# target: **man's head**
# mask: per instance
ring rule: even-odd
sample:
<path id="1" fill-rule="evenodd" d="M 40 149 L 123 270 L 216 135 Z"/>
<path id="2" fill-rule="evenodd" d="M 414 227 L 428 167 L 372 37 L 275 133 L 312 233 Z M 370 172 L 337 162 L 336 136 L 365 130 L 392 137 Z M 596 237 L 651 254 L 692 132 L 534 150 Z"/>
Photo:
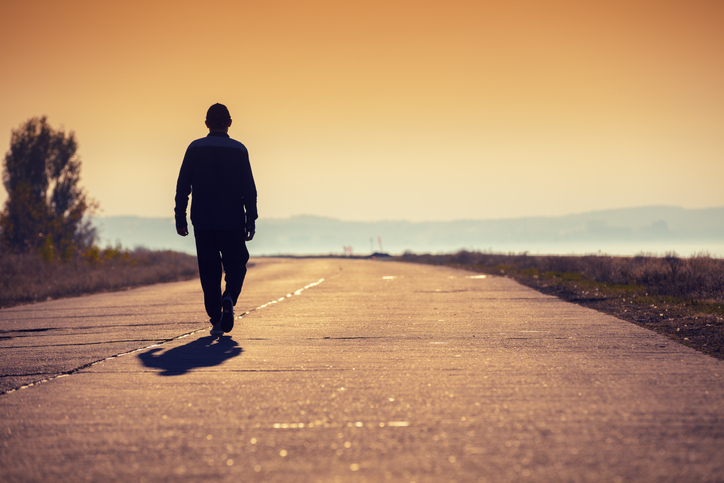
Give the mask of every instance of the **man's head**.
<path id="1" fill-rule="evenodd" d="M 220 103 L 216 103 L 209 108 L 206 115 L 206 125 L 210 131 L 214 131 L 227 132 L 232 121 L 227 107 Z"/>

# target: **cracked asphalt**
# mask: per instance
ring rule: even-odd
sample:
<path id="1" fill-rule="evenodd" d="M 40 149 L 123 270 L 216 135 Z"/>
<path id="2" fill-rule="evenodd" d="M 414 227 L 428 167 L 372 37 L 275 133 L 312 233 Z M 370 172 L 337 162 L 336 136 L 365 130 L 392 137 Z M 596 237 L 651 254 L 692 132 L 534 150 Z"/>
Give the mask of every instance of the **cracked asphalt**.
<path id="1" fill-rule="evenodd" d="M 240 299 L 234 332 L 219 339 L 209 336 L 198 280 L 0 309 L 0 481 L 396 481 L 405 482 L 606 481 L 724 481 L 724 363 L 624 321 L 537 292 L 504 278 L 481 276 L 449 268 L 380 261 L 331 259 L 255 259 Z"/>

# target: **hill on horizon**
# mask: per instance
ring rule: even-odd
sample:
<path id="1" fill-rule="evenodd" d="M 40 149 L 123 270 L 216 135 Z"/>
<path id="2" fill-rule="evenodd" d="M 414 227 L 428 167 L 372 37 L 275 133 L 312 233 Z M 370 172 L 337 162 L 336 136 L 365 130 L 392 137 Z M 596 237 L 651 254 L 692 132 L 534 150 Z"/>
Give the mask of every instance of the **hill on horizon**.
<path id="1" fill-rule="evenodd" d="M 300 215 L 282 219 L 258 219 L 257 236 L 248 246 L 252 256 L 273 255 L 315 255 L 344 254 L 344 247 L 351 247 L 353 254 L 364 255 L 378 251 L 399 254 L 408 251 L 419 253 L 455 252 L 462 249 L 501 252 L 518 252 L 562 254 L 581 254 L 602 252 L 613 255 L 631 255 L 642 252 L 660 254 L 674 250 L 684 257 L 707 249 L 713 256 L 724 257 L 724 207 L 701 209 L 686 209 L 678 207 L 653 206 L 637 208 L 606 210 L 552 217 L 530 217 L 509 219 L 437 221 L 428 222 L 390 221 L 365 222 L 347 221 L 310 215 Z M 96 218 L 102 244 L 120 244 L 129 248 L 141 246 L 151 249 L 168 249 L 195 254 L 193 235 L 182 239 L 175 232 L 173 218 L 147 218 L 134 216 Z"/>

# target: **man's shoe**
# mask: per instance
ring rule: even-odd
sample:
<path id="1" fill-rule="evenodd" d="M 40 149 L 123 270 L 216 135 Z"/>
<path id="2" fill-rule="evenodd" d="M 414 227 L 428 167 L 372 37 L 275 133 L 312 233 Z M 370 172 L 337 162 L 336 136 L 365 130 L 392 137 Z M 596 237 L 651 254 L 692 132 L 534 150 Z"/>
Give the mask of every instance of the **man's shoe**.
<path id="1" fill-rule="evenodd" d="M 233 302 L 231 298 L 227 296 L 222 299 L 222 313 L 220 323 L 219 325 L 221 330 L 224 332 L 229 332 L 233 329 L 234 323 L 234 317 Z"/>
<path id="2" fill-rule="evenodd" d="M 221 330 L 220 325 L 220 319 L 218 319 L 214 320 L 213 318 L 209 320 L 209 321 L 212 326 L 211 330 L 210 332 L 211 336 L 220 336 L 224 334 L 223 330 Z"/>

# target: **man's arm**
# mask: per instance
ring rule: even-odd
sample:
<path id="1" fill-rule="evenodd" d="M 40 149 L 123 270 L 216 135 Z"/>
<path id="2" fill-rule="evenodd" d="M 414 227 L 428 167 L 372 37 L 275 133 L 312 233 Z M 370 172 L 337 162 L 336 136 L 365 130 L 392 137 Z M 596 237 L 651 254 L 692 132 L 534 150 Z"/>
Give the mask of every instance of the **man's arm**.
<path id="1" fill-rule="evenodd" d="M 188 160 L 188 149 L 179 172 L 177 183 L 175 201 L 175 223 L 177 233 L 181 236 L 186 236 L 189 234 L 186 214 L 187 214 L 188 199 L 191 192 L 190 162 Z"/>
<path id="2" fill-rule="evenodd" d="M 257 192 L 248 156 L 248 151 L 246 154 L 243 165 L 244 171 L 242 185 L 242 193 L 245 216 L 245 221 L 244 225 L 245 231 L 245 241 L 251 241 L 255 234 L 255 222 L 258 217 L 257 206 Z"/>

